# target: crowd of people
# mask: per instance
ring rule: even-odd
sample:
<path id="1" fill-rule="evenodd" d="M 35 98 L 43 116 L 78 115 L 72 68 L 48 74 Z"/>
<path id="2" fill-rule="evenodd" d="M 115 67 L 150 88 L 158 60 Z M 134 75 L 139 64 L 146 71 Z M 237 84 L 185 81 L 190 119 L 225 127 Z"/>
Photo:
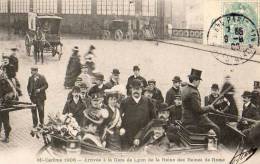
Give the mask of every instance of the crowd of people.
<path id="1" fill-rule="evenodd" d="M 94 53 L 95 47 L 91 45 L 88 52 L 84 56 L 84 62 L 80 62 L 79 49 L 76 45 L 68 62 L 65 78 L 64 87 L 71 90 L 68 94 L 66 103 L 64 105 L 63 114 L 71 114 L 76 120 L 81 127 L 84 134 L 82 138 L 83 141 L 96 146 L 117 151 L 123 150 L 127 150 L 145 145 L 153 150 L 165 150 L 174 146 L 172 139 L 168 132 L 171 130 L 170 125 L 175 123 L 176 120 L 181 120 L 183 126 L 189 131 L 199 133 L 204 133 L 213 132 L 221 141 L 227 134 L 222 130 L 223 122 L 238 122 L 237 128 L 246 134 L 253 124 L 252 120 L 260 120 L 260 82 L 255 80 L 253 91 L 245 91 L 242 96 L 244 102 L 242 116 L 239 116 L 238 108 L 234 98 L 235 88 L 230 82 L 230 76 L 225 76 L 225 82 L 221 88 L 215 82 L 211 87 L 211 94 L 205 97 L 205 105 L 201 106 L 202 102 L 198 88 L 202 79 L 202 71 L 197 69 L 191 69 L 191 73 L 188 76 L 188 82 L 183 82 L 178 75 L 174 76 L 172 80 L 172 87 L 169 89 L 164 98 L 161 91 L 156 84 L 156 79 L 147 79 L 141 76 L 140 69 L 138 65 L 133 66 L 133 74 L 128 78 L 126 86 L 120 84 L 120 70 L 116 68 L 113 69 L 109 81 L 105 82 L 103 74 L 95 71 Z M 17 49 L 13 49 L 14 54 L 7 56 L 3 56 L 3 63 L 1 68 L 0 91 L 1 105 L 6 105 L 9 99 L 18 101 L 18 97 L 22 95 L 16 75 L 18 68 L 18 59 L 14 56 Z M 44 76 L 38 73 L 38 67 L 32 67 L 27 87 L 28 94 L 32 103 L 36 105 L 36 110 L 32 110 L 33 128 L 44 126 L 44 106 L 46 98 L 46 91 L 48 87 L 48 83 Z M 8 112 L 0 112 L 0 123 L 4 125 L 5 133 L 5 142 L 9 142 L 9 134 L 11 130 Z M 224 121 L 208 113 L 224 114 Z M 6 85 L 10 85 L 11 90 L 6 92 Z M 9 91 L 14 95 L 8 95 Z M 152 132 L 152 136 L 146 134 Z"/>
<path id="2" fill-rule="evenodd" d="M 225 122 L 238 122 L 237 128 L 242 131 L 248 129 L 252 123 L 245 120 L 245 118 L 256 120 L 260 120 L 260 110 L 259 106 L 260 92 L 260 82 L 254 81 L 254 91 L 245 91 L 242 96 L 244 103 L 242 117 L 239 116 L 238 108 L 234 98 L 235 90 L 234 86 L 230 82 L 230 76 L 225 76 L 225 82 L 221 88 L 216 84 L 212 84 L 211 90 L 211 94 L 205 97 L 205 106 L 201 106 L 201 99 L 198 87 L 201 80 L 202 71 L 193 68 L 188 76 L 188 82 L 183 82 L 179 76 L 172 77 L 172 86 L 166 93 L 165 99 L 160 90 L 156 85 L 156 80 L 152 79 L 148 80 L 141 76 L 139 66 L 133 66 L 133 74 L 128 79 L 126 86 L 122 86 L 119 80 L 120 70 L 116 68 L 112 70 L 110 78 L 108 82 L 104 82 L 104 75 L 99 72 L 95 72 L 94 62 L 92 62 L 94 46 L 91 46 L 91 50 L 85 55 L 85 59 L 88 58 L 87 62 L 80 64 L 80 58 L 78 54 L 78 47 L 74 47 L 72 56 L 68 65 L 64 84 L 65 88 L 72 88 L 68 95 L 63 114 L 71 112 L 78 122 L 85 130 L 86 134 L 83 138 L 85 142 L 89 142 L 93 144 L 115 150 L 126 150 L 143 145 L 156 145 L 160 147 L 168 147 L 172 146 L 165 138 L 171 139 L 167 134 L 167 126 L 173 123 L 177 120 L 181 120 L 183 125 L 186 129 L 194 132 L 203 133 L 213 130 L 217 137 L 221 139 L 228 135 L 221 131 L 223 124 Z M 224 121 L 221 121 L 213 115 L 207 115 L 207 113 L 214 113 L 219 112 L 226 115 Z M 145 139 L 146 133 L 153 128 L 154 135 L 149 140 Z M 69 72 L 75 68 L 75 72 Z M 76 67 L 71 66 L 76 64 Z M 233 117 L 226 117 L 231 115 Z"/>

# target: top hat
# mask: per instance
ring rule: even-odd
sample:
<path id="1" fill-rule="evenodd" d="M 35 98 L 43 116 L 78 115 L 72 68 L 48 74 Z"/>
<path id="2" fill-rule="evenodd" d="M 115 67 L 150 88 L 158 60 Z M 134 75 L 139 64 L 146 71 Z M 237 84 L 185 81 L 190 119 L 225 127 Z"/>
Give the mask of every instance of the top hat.
<path id="1" fill-rule="evenodd" d="M 260 81 L 254 81 L 254 88 L 260 88 Z"/>
<path id="2" fill-rule="evenodd" d="M 71 50 L 75 51 L 79 51 L 79 50 L 78 46 L 73 46 L 75 47 Z"/>
<path id="3" fill-rule="evenodd" d="M 142 88 L 142 82 L 140 80 L 136 79 L 134 79 L 131 85 L 131 88 L 133 88 L 137 89 Z"/>
<path id="4" fill-rule="evenodd" d="M 104 81 L 104 75 L 100 73 L 94 73 L 94 76 L 96 80 L 99 80 Z"/>
<path id="5" fill-rule="evenodd" d="M 98 125 L 102 123 L 103 121 L 103 119 L 101 113 L 97 110 L 84 110 L 83 112 L 85 117 L 90 121 L 93 123 L 98 124 Z"/>
<path id="6" fill-rule="evenodd" d="M 252 94 L 251 96 L 251 92 L 247 91 L 244 91 L 242 95 L 241 95 L 244 99 L 246 97 L 251 98 Z"/>
<path id="7" fill-rule="evenodd" d="M 174 82 L 181 82 L 182 81 L 179 76 L 173 76 L 175 77 L 171 80 Z"/>
<path id="8" fill-rule="evenodd" d="M 216 83 L 212 84 L 211 89 L 214 90 L 219 90 L 219 88 L 218 84 L 214 84 Z"/>
<path id="9" fill-rule="evenodd" d="M 200 70 L 194 69 L 192 68 L 190 75 L 187 76 L 190 77 L 191 77 L 198 80 L 202 80 L 201 77 L 202 71 Z"/>
<path id="10" fill-rule="evenodd" d="M 31 66 L 31 71 L 38 71 L 38 67 L 34 66 L 32 68 Z"/>
<path id="11" fill-rule="evenodd" d="M 134 67 L 133 65 L 133 71 L 140 70 L 139 66 L 135 65 Z"/>
<path id="12" fill-rule="evenodd" d="M 117 68 L 113 69 L 112 74 L 117 75 L 121 74 L 120 73 L 119 69 L 115 69 Z"/>
<path id="13" fill-rule="evenodd" d="M 156 84 L 156 83 L 155 79 L 150 79 L 149 81 L 148 79 L 148 84 L 152 84 L 150 83 Z"/>

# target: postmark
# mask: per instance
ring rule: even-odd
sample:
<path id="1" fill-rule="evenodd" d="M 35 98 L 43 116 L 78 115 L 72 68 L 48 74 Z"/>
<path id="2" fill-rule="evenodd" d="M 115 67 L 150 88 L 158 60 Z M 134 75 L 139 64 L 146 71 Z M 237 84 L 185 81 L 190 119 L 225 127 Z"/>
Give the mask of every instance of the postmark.
<path id="1" fill-rule="evenodd" d="M 215 58 L 222 63 L 229 65 L 237 65 L 242 64 L 248 61 L 253 58 L 256 52 L 255 46 L 259 46 L 259 33 L 256 24 L 248 17 L 242 14 L 236 13 L 230 13 L 219 17 L 213 21 L 208 31 L 207 36 L 207 45 L 214 46 L 223 48 L 223 54 L 214 54 Z"/>

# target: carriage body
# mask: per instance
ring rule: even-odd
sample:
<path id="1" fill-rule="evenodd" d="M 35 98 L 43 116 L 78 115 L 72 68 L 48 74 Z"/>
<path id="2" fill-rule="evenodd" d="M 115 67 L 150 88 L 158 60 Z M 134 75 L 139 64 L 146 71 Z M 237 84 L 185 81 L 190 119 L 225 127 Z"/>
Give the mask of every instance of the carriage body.
<path id="1" fill-rule="evenodd" d="M 114 20 L 112 20 L 109 24 L 107 28 L 107 29 L 104 30 L 102 36 L 103 39 L 108 39 L 113 38 L 115 40 L 120 41 L 124 39 L 131 40 L 133 40 L 133 31 L 129 22 L 129 21 L 118 19 Z"/>
<path id="2" fill-rule="evenodd" d="M 62 53 L 62 48 L 63 44 L 61 42 L 60 29 L 60 25 L 63 18 L 55 15 L 45 14 L 28 13 L 28 29 L 26 33 L 25 40 L 25 45 L 28 57 L 29 55 L 33 54 L 36 49 L 34 42 L 36 35 L 36 30 L 38 27 L 43 36 L 39 45 L 39 49 L 44 53 L 51 53 L 53 57 L 57 55 L 59 60 L 60 60 Z"/>

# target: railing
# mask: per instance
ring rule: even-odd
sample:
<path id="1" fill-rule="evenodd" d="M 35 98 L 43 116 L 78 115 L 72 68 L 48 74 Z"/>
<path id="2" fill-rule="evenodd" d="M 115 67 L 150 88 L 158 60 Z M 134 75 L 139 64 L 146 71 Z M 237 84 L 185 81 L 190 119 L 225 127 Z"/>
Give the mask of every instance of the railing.
<path id="1" fill-rule="evenodd" d="M 187 29 L 179 29 L 173 28 L 172 31 L 172 37 L 178 37 L 191 38 L 195 38 L 202 39 L 203 37 L 203 30 L 199 30 Z"/>

